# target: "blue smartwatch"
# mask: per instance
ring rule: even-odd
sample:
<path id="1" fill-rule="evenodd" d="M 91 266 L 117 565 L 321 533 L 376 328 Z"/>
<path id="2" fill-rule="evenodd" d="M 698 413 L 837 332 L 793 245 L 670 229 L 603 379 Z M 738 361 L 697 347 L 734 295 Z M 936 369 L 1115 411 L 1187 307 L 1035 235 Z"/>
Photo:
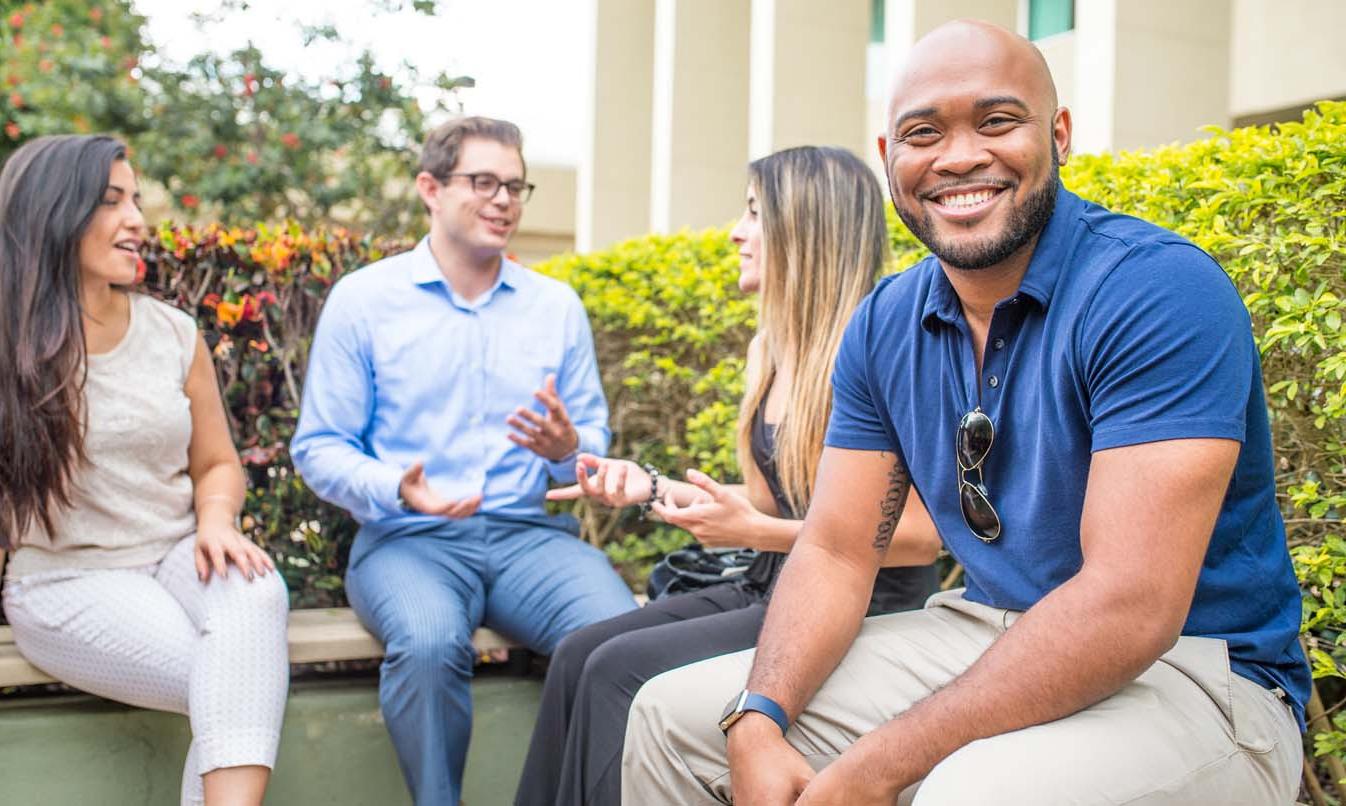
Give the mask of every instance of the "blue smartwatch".
<path id="1" fill-rule="evenodd" d="M 728 730 L 747 712 L 759 712 L 771 718 L 780 728 L 783 735 L 788 731 L 789 721 L 783 708 L 768 696 L 750 692 L 746 688 L 729 702 L 719 723 L 720 729 L 727 734 Z"/>

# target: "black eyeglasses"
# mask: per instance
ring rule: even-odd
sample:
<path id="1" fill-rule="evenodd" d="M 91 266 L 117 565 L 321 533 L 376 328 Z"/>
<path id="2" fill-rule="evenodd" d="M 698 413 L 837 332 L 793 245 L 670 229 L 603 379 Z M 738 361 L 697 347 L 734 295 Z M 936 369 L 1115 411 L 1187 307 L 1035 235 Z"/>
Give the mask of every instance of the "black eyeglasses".
<path id="1" fill-rule="evenodd" d="M 509 197 L 522 203 L 526 203 L 530 198 L 536 186 L 521 179 L 513 180 L 506 182 L 499 177 L 491 173 L 449 173 L 443 179 L 447 181 L 452 178 L 460 176 L 468 178 L 474 191 L 478 196 L 489 199 L 494 198 L 500 187 L 504 186 Z"/>
<path id="2" fill-rule="evenodd" d="M 987 543 L 997 540 L 1001 532 L 1001 521 L 989 498 L 989 493 L 984 483 L 982 468 L 994 440 L 994 427 L 989 417 L 978 407 L 962 417 L 958 426 L 956 438 L 956 458 L 959 469 L 959 495 L 962 515 L 966 525 L 975 536 Z M 975 481 L 969 479 L 969 473 L 976 472 Z"/>

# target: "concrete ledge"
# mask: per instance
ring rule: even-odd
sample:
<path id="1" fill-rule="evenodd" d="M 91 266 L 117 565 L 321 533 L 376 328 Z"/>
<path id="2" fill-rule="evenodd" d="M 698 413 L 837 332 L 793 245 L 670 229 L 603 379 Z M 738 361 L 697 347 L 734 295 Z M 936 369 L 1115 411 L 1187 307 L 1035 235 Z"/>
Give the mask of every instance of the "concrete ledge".
<path id="1" fill-rule="evenodd" d="M 100 806 L 176 806 L 182 766 L 191 736 L 187 719 L 179 715 L 130 707 L 83 694 L 0 699 L 0 804 L 96 804 Z M 342 679 L 294 682 L 287 704 L 278 757 L 265 803 L 269 806 L 320 804 L 327 806 L 411 806 L 380 711 L 375 675 Z M 484 671 L 471 684 L 474 718 L 462 799 L 470 806 L 490 806 L 512 801 L 541 693 L 540 681 Z"/>

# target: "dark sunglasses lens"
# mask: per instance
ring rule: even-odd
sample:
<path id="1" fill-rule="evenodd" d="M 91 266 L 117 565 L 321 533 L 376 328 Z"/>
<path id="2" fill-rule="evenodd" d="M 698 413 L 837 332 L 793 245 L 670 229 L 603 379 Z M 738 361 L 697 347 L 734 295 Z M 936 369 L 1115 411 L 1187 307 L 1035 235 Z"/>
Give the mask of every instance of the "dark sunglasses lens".
<path id="1" fill-rule="evenodd" d="M 984 486 L 964 481 L 960 487 L 960 499 L 962 514 L 966 524 L 975 535 L 985 541 L 993 541 L 999 537 L 1001 530 L 1001 523 L 997 513 L 991 504 Z"/>
<path id="2" fill-rule="evenodd" d="M 957 433 L 957 445 L 958 459 L 963 469 L 971 469 L 980 465 L 985 459 L 990 449 L 994 436 L 994 429 L 991 421 L 987 415 L 979 411 L 973 411 L 965 415 L 960 422 Z"/>

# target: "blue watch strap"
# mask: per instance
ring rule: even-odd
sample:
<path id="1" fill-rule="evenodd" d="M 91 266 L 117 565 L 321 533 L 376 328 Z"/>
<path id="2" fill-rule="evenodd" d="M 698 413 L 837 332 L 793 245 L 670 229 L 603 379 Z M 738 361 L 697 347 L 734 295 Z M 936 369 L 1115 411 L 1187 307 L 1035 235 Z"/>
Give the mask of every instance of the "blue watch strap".
<path id="1" fill-rule="evenodd" d="M 748 692 L 745 697 L 741 708 L 742 711 L 755 711 L 770 717 L 780 728 L 783 735 L 788 732 L 789 721 L 783 708 L 772 699 L 764 695 Z"/>

